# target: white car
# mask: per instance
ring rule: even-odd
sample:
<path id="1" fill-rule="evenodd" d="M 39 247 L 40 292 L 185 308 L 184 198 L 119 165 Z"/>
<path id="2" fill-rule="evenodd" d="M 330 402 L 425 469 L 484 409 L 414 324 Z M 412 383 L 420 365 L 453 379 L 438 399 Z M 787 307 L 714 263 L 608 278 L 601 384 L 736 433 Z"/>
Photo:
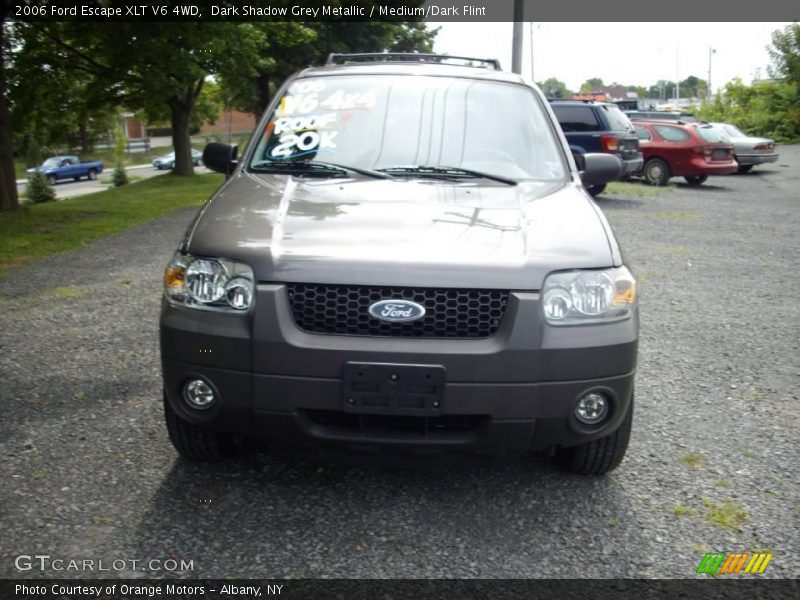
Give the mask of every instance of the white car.
<path id="1" fill-rule="evenodd" d="M 776 144 L 772 139 L 749 136 L 734 125 L 726 123 L 710 123 L 716 128 L 724 132 L 734 147 L 734 156 L 739 165 L 738 173 L 745 173 L 749 171 L 755 166 L 761 164 L 776 162 L 779 155 L 775 150 Z"/>
<path id="2" fill-rule="evenodd" d="M 153 161 L 153 166 L 160 170 L 166 169 L 170 170 L 174 168 L 175 164 L 175 152 L 170 153 L 157 158 Z M 192 149 L 192 161 L 195 166 L 200 166 L 202 163 L 202 153 L 196 149 Z"/>

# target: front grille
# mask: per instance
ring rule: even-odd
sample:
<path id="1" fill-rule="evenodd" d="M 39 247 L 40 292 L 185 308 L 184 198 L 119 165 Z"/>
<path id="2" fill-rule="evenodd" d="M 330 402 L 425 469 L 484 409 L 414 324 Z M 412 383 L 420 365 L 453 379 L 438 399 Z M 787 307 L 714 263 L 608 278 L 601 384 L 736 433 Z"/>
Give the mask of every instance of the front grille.
<path id="1" fill-rule="evenodd" d="M 345 335 L 408 337 L 419 338 L 484 338 L 493 335 L 501 325 L 508 303 L 509 292 L 498 290 L 353 286 L 322 284 L 287 284 L 289 302 L 295 322 L 300 329 L 311 333 Z M 425 307 L 426 313 L 420 320 L 404 323 L 391 323 L 373 318 L 368 311 L 371 304 L 386 299 L 401 299 L 415 302 Z"/>

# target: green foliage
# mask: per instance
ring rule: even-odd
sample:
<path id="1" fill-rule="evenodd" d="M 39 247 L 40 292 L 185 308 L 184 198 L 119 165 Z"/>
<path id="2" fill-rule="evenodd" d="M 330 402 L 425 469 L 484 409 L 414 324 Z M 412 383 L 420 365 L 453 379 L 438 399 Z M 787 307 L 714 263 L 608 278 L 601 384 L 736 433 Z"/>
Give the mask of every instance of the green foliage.
<path id="1" fill-rule="evenodd" d="M 115 187 L 120 187 L 129 184 L 128 177 L 124 167 L 125 151 L 126 148 L 125 137 L 120 126 L 114 128 L 113 140 L 114 138 L 114 150 L 115 168 L 112 177 L 112 182 Z"/>
<path id="2" fill-rule="evenodd" d="M 85 71 L 69 68 L 70 58 L 66 50 L 53 41 L 42 28 L 29 23 L 14 22 L 14 39 L 17 50 L 11 55 L 13 60 L 8 71 L 8 97 L 15 127 L 15 154 L 38 164 L 42 148 L 58 148 L 66 150 L 79 146 L 82 153 L 88 152 L 96 141 L 107 133 L 114 115 L 114 104 L 118 98 L 105 86 L 95 85 L 95 78 Z"/>
<path id="3" fill-rule="evenodd" d="M 437 30 L 429 30 L 425 24 L 420 22 L 397 23 L 372 21 L 367 22 L 326 21 L 305 23 L 293 22 L 260 22 L 244 24 L 249 27 L 248 34 L 261 40 L 256 51 L 245 61 L 229 64 L 221 71 L 221 94 L 227 106 L 260 115 L 265 109 L 278 86 L 292 73 L 307 66 L 323 64 L 329 53 L 379 52 L 383 51 L 406 52 L 431 52 Z"/>
<path id="4" fill-rule="evenodd" d="M 772 138 L 780 142 L 795 142 L 800 140 L 800 95 L 795 85 L 787 82 L 773 81 L 759 81 L 750 86 L 746 85 L 738 78 L 726 84 L 722 95 L 717 95 L 713 101 L 704 103 L 696 112 L 698 117 L 704 120 L 726 122 L 734 124 L 748 134 Z"/>
<path id="5" fill-rule="evenodd" d="M 26 190 L 26 195 L 30 202 L 37 204 L 48 202 L 52 202 L 56 200 L 55 192 L 41 172 L 35 171 L 28 176 L 28 182 Z"/>
<path id="6" fill-rule="evenodd" d="M 774 31 L 772 35 L 772 46 L 768 49 L 772 63 L 770 72 L 773 77 L 782 79 L 795 85 L 800 91 L 800 24 L 794 23 L 781 30 Z"/>
<path id="7" fill-rule="evenodd" d="M 112 184 L 116 187 L 120 187 L 129 184 L 129 179 L 125 169 L 120 163 L 115 168 L 113 172 L 112 179 Z"/>
<path id="8" fill-rule="evenodd" d="M 565 83 L 553 77 L 552 77 L 542 82 L 538 82 L 538 85 L 544 95 L 548 98 L 563 98 L 567 99 L 571 97 L 572 93 L 567 87 Z"/>

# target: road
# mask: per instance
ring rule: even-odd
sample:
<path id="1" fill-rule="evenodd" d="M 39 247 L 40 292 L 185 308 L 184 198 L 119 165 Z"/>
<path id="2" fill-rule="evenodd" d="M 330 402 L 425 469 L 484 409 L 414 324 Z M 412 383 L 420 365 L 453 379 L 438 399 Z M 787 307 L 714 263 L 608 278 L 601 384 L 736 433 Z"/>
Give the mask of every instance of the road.
<path id="1" fill-rule="evenodd" d="M 162 270 L 195 211 L 183 211 L 76 250 L 12 270 L 0 285 L 0 577 L 87 577 L 90 572 L 17 571 L 14 556 L 38 553 L 60 558 L 147 560 L 180 557 L 194 566 L 175 577 L 351 577 L 516 578 L 569 577 L 692 578 L 706 551 L 772 551 L 775 555 L 763 577 L 800 578 L 800 448 L 797 435 L 800 380 L 799 180 L 800 147 L 782 147 L 780 162 L 747 175 L 713 178 L 697 189 L 680 184 L 655 196 L 650 188 L 599 199 L 639 280 L 641 299 L 641 345 L 631 448 L 620 469 L 604 477 L 578 477 L 562 473 L 541 457 L 443 467 L 414 465 L 391 468 L 298 461 L 263 452 L 218 465 L 198 466 L 179 461 L 167 438 L 162 417 L 157 329 Z M 143 575 L 127 562 L 121 571 L 103 575 Z"/>
<path id="2" fill-rule="evenodd" d="M 56 193 L 57 199 L 63 199 L 102 191 L 108 189 L 111 185 L 109 180 L 114 170 L 107 168 L 97 180 L 91 181 L 85 178 L 79 181 L 69 180 L 63 180 L 56 183 L 53 187 Z M 170 172 L 165 170 L 159 170 L 149 165 L 128 167 L 126 170 L 129 176 L 145 179 Z M 18 193 L 22 194 L 27 184 L 18 182 L 17 187 Z M 202 166 L 194 168 L 197 173 L 206 173 L 211 171 Z"/>

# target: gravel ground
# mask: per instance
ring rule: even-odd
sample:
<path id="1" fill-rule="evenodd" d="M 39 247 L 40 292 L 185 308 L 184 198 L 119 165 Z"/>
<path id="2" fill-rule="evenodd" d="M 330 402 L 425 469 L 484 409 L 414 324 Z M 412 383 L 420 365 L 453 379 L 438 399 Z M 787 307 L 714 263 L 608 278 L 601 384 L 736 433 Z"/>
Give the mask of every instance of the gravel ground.
<path id="1" fill-rule="evenodd" d="M 0 577 L 78 577 L 85 573 L 14 569 L 15 555 L 44 553 L 56 558 L 145 560 L 177 557 L 193 561 L 195 577 L 691 577 L 704 552 L 712 550 L 772 550 L 775 554 L 765 577 L 800 577 L 800 456 L 795 415 L 800 385 L 799 220 L 800 147 L 782 147 L 780 162 L 747 175 L 712 179 L 699 189 L 681 185 L 656 196 L 605 197 L 599 201 L 616 230 L 641 288 L 642 331 L 633 440 L 624 464 L 607 477 L 584 478 L 561 473 L 542 459 L 466 464 L 457 468 L 394 469 L 314 464 L 259 454 L 219 466 L 197 467 L 180 462 L 166 437 L 161 414 L 157 330 L 161 270 L 192 214 L 187 210 L 95 244 L 9 272 L 0 287 Z M 121 575 L 142 576 L 142 572 L 124 570 Z"/>

